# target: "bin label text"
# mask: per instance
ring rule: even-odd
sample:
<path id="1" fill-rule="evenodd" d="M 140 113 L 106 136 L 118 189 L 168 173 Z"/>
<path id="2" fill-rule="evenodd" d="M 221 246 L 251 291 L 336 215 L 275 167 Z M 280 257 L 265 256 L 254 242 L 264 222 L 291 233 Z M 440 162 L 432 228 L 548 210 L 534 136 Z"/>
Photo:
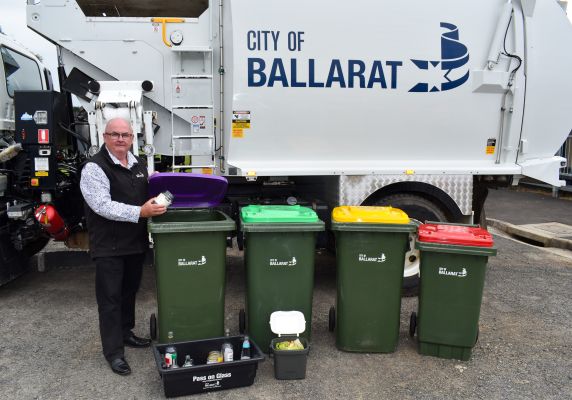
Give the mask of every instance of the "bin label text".
<path id="1" fill-rule="evenodd" d="M 178 261 L 178 266 L 202 266 L 206 264 L 207 260 L 207 259 L 203 254 L 200 259 L 196 260 L 191 260 L 184 258 L 179 258 Z"/>
<path id="2" fill-rule="evenodd" d="M 451 271 L 447 269 L 449 268 L 443 267 L 439 267 L 438 275 L 451 276 L 456 277 L 463 278 L 467 277 L 468 274 L 466 268 L 462 268 L 462 270 L 460 271 Z"/>
<path id="3" fill-rule="evenodd" d="M 193 375 L 192 382 L 200 382 L 204 384 L 203 388 L 204 390 L 216 388 L 221 388 L 221 380 L 233 377 L 231 372 L 224 373 L 220 372 L 219 373 L 207 375 Z"/>
<path id="4" fill-rule="evenodd" d="M 281 261 L 275 258 L 270 259 L 269 262 L 270 266 L 296 266 L 297 262 L 296 257 L 292 257 L 292 259 L 290 260 L 285 261 Z"/>
<path id="5" fill-rule="evenodd" d="M 386 256 L 383 252 L 378 256 L 371 257 L 366 254 L 360 253 L 358 256 L 358 261 L 361 262 L 365 262 L 384 263 L 386 260 Z"/>

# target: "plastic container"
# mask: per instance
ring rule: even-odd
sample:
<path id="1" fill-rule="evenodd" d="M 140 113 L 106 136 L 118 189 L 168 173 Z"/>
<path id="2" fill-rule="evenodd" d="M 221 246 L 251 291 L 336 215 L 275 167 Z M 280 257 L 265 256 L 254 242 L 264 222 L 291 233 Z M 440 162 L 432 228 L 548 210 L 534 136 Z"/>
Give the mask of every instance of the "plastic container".
<path id="1" fill-rule="evenodd" d="M 158 337 L 159 343 L 177 342 L 214 337 L 224 336 L 224 301 L 226 258 L 226 239 L 229 232 L 235 229 L 235 222 L 222 212 L 206 209 L 169 209 L 165 214 L 149 219 L 148 228 L 152 235 L 154 243 L 154 257 L 156 274 L 158 317 L 151 315 L 151 338 Z"/>
<path id="2" fill-rule="evenodd" d="M 274 366 L 275 378 L 281 380 L 292 380 L 305 379 L 306 375 L 307 358 L 310 349 L 310 345 L 305 338 L 300 338 L 299 335 L 305 331 L 306 322 L 304 318 L 304 314 L 298 311 L 292 311 L 286 312 L 282 311 L 272 312 L 270 319 L 270 327 L 272 332 L 276 333 L 279 337 L 271 340 L 270 349 L 270 353 L 274 358 Z M 299 339 L 304 346 L 304 350 L 281 350 L 276 348 L 276 345 L 282 341 Z"/>
<path id="3" fill-rule="evenodd" d="M 251 341 L 252 351 L 252 357 L 248 360 L 237 360 L 213 364 L 206 364 L 209 352 L 220 349 L 223 343 L 229 342 L 235 350 L 240 348 L 244 336 L 235 336 L 214 338 L 203 340 L 173 343 L 168 345 L 159 344 L 152 347 L 157 367 L 162 380 L 165 396 L 170 397 L 180 396 L 253 385 L 259 362 L 264 360 L 264 356 L 257 345 Z M 163 355 L 167 346 L 175 346 L 180 359 L 185 359 L 188 354 L 195 364 L 191 367 L 180 367 L 176 369 L 168 369 L 163 366 Z"/>
<path id="4" fill-rule="evenodd" d="M 241 333 L 246 329 L 264 351 L 268 351 L 271 340 L 274 336 L 270 330 L 268 323 L 272 312 L 280 310 L 297 310 L 303 313 L 306 321 L 311 321 L 312 313 L 312 299 L 314 280 L 314 266 L 316 233 L 324 230 L 324 224 L 310 208 L 298 206 L 245 206 L 241 211 L 241 229 L 245 235 L 246 295 L 246 318 L 240 317 Z M 312 329 L 308 326 L 303 336 L 309 341 Z"/>
<path id="5" fill-rule="evenodd" d="M 412 223 L 406 213 L 398 209 L 390 207 L 350 207 L 344 206 L 335 208 L 332 213 L 332 229 L 336 237 L 337 285 L 336 308 L 331 308 L 329 325 L 331 330 L 335 328 L 337 348 L 345 351 L 360 352 L 378 352 L 387 353 L 395 351 L 398 342 L 400 321 L 401 293 L 405 255 L 408 250 L 410 234 L 416 230 L 416 226 Z"/>
<path id="6" fill-rule="evenodd" d="M 421 277 L 418 314 L 413 313 L 411 317 L 410 335 L 414 335 L 417 330 L 419 353 L 444 358 L 470 360 L 472 349 L 478 338 L 478 326 L 488 257 L 496 255 L 492 236 L 485 230 L 473 225 L 457 225 L 437 223 L 429 223 L 419 226 L 419 238 L 415 245 L 421 252 Z"/>

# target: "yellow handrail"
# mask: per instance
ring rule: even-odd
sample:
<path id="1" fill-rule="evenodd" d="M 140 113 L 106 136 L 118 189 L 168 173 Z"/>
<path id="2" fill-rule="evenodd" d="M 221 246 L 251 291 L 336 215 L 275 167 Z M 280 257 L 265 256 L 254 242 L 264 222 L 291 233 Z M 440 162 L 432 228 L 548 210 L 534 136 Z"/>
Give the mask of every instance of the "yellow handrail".
<path id="1" fill-rule="evenodd" d="M 169 47 L 172 47 L 171 43 L 168 42 L 166 36 L 166 24 L 169 23 L 182 23 L 186 21 L 182 18 L 153 18 L 150 20 L 154 23 L 161 23 L 162 25 L 162 39 L 165 45 Z"/>

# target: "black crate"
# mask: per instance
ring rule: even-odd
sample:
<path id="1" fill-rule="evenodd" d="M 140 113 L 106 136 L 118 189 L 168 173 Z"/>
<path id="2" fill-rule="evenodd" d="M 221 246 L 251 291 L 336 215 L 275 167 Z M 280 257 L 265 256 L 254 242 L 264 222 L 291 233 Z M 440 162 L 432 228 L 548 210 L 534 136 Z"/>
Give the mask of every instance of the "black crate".
<path id="1" fill-rule="evenodd" d="M 163 382 L 165 397 L 173 397 L 253 385 L 259 361 L 264 361 L 264 356 L 258 346 L 249 338 L 251 346 L 251 360 L 240 360 L 241 349 L 244 336 L 239 334 L 238 336 L 224 337 L 166 344 L 159 344 L 153 345 L 153 351 L 158 370 Z M 230 342 L 233 347 L 235 361 L 215 364 L 206 364 L 208 353 L 214 350 L 220 351 L 224 342 Z M 164 357 L 165 349 L 170 346 L 174 346 L 177 351 L 177 360 L 179 367 L 183 364 L 187 353 L 193 360 L 195 366 L 186 368 L 168 369 L 164 368 Z"/>

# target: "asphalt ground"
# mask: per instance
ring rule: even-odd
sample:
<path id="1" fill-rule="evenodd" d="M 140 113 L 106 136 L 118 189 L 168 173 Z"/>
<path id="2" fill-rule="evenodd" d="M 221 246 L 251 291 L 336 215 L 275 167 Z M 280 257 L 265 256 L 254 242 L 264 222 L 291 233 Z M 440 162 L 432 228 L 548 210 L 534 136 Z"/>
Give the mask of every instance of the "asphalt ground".
<path id="1" fill-rule="evenodd" d="M 491 188 L 485 204 L 486 214 L 487 218 L 491 218 L 517 225 L 557 222 L 572 226 L 572 196 L 568 193 L 562 193 L 561 198 L 553 198 L 550 192 L 543 190 L 534 190 L 519 186 L 517 187 L 506 188 L 495 190 Z"/>
<path id="2" fill-rule="evenodd" d="M 267 359 L 260 364 L 253 386 L 193 396 L 208 399 L 418 399 L 572 399 L 572 306 L 569 301 L 572 290 L 572 257 L 570 251 L 560 254 L 503 237 L 498 231 L 495 240 L 500 254 L 490 259 L 486 277 L 480 323 L 480 336 L 471 360 L 467 362 L 422 356 L 417 353 L 415 341 L 408 336 L 409 314 L 417 308 L 417 298 L 404 298 L 402 303 L 400 337 L 397 352 L 390 354 L 366 354 L 342 352 L 336 349 L 334 336 L 328 330 L 328 309 L 335 301 L 335 270 L 333 257 L 325 252 L 317 257 L 312 321 L 313 335 L 306 380 L 280 381 L 274 379 L 272 361 Z M 65 265 L 54 262 L 42 273 L 33 271 L 0 289 L 0 399 L 163 399 L 162 386 L 150 349 L 126 349 L 126 356 L 133 369 L 133 375 L 121 378 L 110 371 L 101 353 L 94 290 L 94 268 L 88 261 L 75 264 L 67 260 Z M 238 331 L 238 310 L 244 306 L 244 270 L 241 253 L 234 249 L 229 251 L 227 263 L 226 324 L 234 335 Z M 136 334 L 147 335 L 149 315 L 156 310 L 154 271 L 151 265 L 145 269 L 141 290 L 138 297 Z"/>
<path id="3" fill-rule="evenodd" d="M 572 197 L 569 190 L 560 192 L 563 194 L 558 198 L 551 197 L 551 193 L 544 190 L 533 190 L 519 186 L 497 190 L 490 190 L 485 206 L 488 226 L 496 228 L 520 240 L 540 246 L 572 250 Z"/>

